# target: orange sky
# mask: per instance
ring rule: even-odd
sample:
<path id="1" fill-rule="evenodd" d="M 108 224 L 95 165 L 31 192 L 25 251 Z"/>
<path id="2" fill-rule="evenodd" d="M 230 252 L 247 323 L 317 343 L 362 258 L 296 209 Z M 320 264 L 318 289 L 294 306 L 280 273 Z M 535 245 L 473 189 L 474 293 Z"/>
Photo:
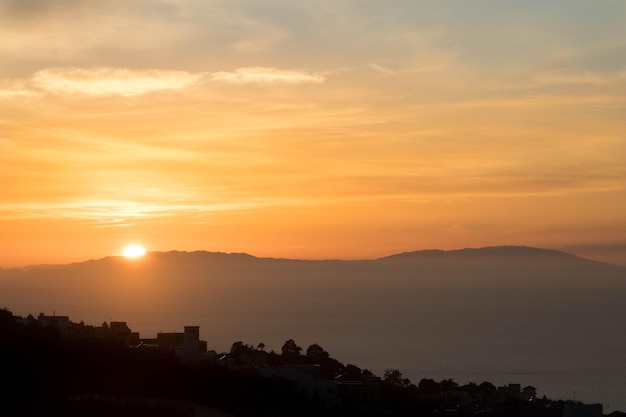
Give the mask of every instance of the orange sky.
<path id="1" fill-rule="evenodd" d="M 128 243 L 139 242 L 150 250 L 205 250 L 246 252 L 259 256 L 314 258 L 362 258 L 427 248 L 449 249 L 506 244 L 561 248 L 615 262 L 626 262 L 626 3 L 619 1 L 512 2 L 478 1 L 468 4 L 412 1 L 335 2 L 146 0 L 98 2 L 75 0 L 65 2 L 0 0 L 0 266 L 7 267 L 38 263 L 62 263 L 119 254 Z"/>

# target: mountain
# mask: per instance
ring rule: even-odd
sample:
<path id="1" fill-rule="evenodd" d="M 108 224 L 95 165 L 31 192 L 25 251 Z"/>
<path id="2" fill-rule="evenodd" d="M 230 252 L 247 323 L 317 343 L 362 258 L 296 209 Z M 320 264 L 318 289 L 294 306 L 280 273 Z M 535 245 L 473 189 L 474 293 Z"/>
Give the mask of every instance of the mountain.
<path id="1" fill-rule="evenodd" d="M 565 252 L 554 250 L 522 246 L 494 246 L 496 247 L 469 248 L 445 251 L 443 250 L 427 250 L 408 252 L 392 255 L 380 259 L 397 260 L 425 260 L 442 259 L 459 261 L 463 260 L 478 259 L 485 260 L 489 262 L 500 262 L 504 260 L 512 262 L 525 262 L 529 261 L 534 262 L 540 261 L 557 262 L 579 262 L 594 263 L 599 264 L 599 262 L 584 259 Z"/>
<path id="2" fill-rule="evenodd" d="M 469 266 L 495 266 L 519 269 L 540 268 L 562 268 L 566 269 L 579 268 L 587 268 L 607 271 L 611 269 L 615 271 L 623 270 L 623 267 L 583 258 L 561 251 L 523 246 L 496 246 L 497 247 L 471 248 L 447 251 L 439 250 L 426 250 L 401 253 L 382 258 L 380 260 L 399 262 L 408 262 L 414 265 L 433 265 L 465 268 Z"/>
<path id="3" fill-rule="evenodd" d="M 91 321 L 112 318 L 159 323 L 169 322 L 171 317 L 204 317 L 221 314 L 304 314 L 313 311 L 343 312 L 348 311 L 358 312 L 363 308 L 388 308 L 390 303 L 410 303 L 428 291 L 438 291 L 447 296 L 477 292 L 485 295 L 524 290 L 562 292 L 573 289 L 612 291 L 626 288 L 626 268 L 588 260 L 558 251 L 516 246 L 505 246 L 449 251 L 430 250 L 399 254 L 373 260 L 324 260 L 320 261 L 262 258 L 240 253 L 231 254 L 201 251 L 193 252 L 151 252 L 141 259 L 131 260 L 121 257 L 110 257 L 65 265 L 46 265 L 0 270 L 0 307 L 5 306 L 18 314 L 58 311 Z"/>
<path id="4" fill-rule="evenodd" d="M 138 301 L 153 297 L 187 297 L 191 302 L 206 294 L 238 295 L 238 299 L 258 296 L 282 298 L 288 294 L 310 291 L 340 293 L 370 290 L 387 291 L 394 288 L 447 287 L 453 288 L 484 287 L 492 288 L 597 287 L 624 287 L 626 283 L 626 268 L 595 262 L 557 251 L 517 246 L 503 246 L 449 251 L 430 250 L 399 254 L 374 260 L 359 260 L 353 261 L 327 260 L 321 261 L 259 258 L 246 254 L 230 254 L 200 251 L 192 252 L 150 252 L 143 259 L 131 260 L 121 257 L 110 257 L 66 265 L 46 265 L 0 270 L 0 302 L 21 309 L 25 302 L 31 308 L 44 308 L 54 303 L 60 308 L 77 302 L 76 295 L 82 300 L 94 299 L 95 304 L 135 297 Z"/>

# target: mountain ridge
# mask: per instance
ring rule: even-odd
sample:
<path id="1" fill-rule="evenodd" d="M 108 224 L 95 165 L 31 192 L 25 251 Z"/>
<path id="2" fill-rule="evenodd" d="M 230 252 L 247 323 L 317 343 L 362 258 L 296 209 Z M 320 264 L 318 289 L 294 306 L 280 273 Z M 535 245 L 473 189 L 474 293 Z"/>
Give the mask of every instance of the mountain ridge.
<path id="1" fill-rule="evenodd" d="M 319 259 L 286 258 L 282 257 L 260 257 L 244 252 L 228 252 L 201 250 L 185 251 L 176 250 L 164 251 L 150 251 L 146 253 L 146 257 L 168 258 L 175 257 L 209 257 L 213 259 L 238 259 L 244 261 L 268 261 L 291 262 L 328 263 L 344 263 L 390 261 L 420 261 L 444 260 L 448 261 L 455 260 L 466 260 L 473 256 L 475 259 L 492 257 L 496 260 L 523 258 L 535 258 L 559 260 L 563 261 L 568 260 L 580 263 L 585 263 L 622 269 L 626 270 L 626 267 L 582 257 L 564 251 L 520 245 L 500 245 L 474 248 L 470 247 L 459 249 L 446 250 L 440 249 L 426 249 L 396 253 L 378 258 L 342 259 L 337 258 Z M 0 271 L 19 270 L 33 270 L 45 268 L 53 268 L 69 266 L 76 266 L 98 262 L 117 262 L 121 260 L 125 262 L 130 261 L 120 254 L 64 264 L 35 264 L 10 268 L 0 268 Z M 140 262 L 143 260 L 139 259 L 131 262 Z"/>
<path id="2" fill-rule="evenodd" d="M 621 266 L 582 257 L 563 251 L 551 249 L 533 247 L 520 245 L 505 245 L 501 246 L 490 246 L 478 248 L 467 248 L 451 250 L 441 250 L 435 249 L 414 251 L 399 253 L 377 259 L 382 260 L 416 260 L 433 259 L 437 258 L 442 259 L 453 260 L 466 259 L 470 257 L 479 258 L 509 259 L 513 258 L 524 259 L 548 259 L 593 264 L 621 268 L 625 268 Z"/>

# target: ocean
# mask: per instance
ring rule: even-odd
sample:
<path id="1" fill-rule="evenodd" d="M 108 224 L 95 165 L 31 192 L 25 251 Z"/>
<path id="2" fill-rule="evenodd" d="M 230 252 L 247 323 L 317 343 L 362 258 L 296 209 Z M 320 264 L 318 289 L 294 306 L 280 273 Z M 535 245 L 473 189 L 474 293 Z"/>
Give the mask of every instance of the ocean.
<path id="1" fill-rule="evenodd" d="M 346 364 L 350 363 L 382 375 L 385 369 L 398 369 L 415 384 L 425 377 L 439 380 L 451 378 L 460 384 L 488 381 L 498 386 L 513 383 L 536 386 L 539 395 L 551 398 L 603 404 L 605 413 L 626 409 L 626 290 L 555 289 L 477 289 L 424 288 L 402 292 L 379 290 L 377 297 L 357 291 L 350 298 L 343 294 L 314 294 L 306 302 L 269 300 L 254 312 L 235 306 L 230 310 L 222 308 L 200 316 L 194 313 L 173 317 L 157 326 L 147 321 L 134 324 L 148 332 L 179 330 L 184 323 L 201 325 L 201 337 L 208 341 L 209 348 L 219 352 L 228 351 L 234 341 L 256 345 L 262 341 L 268 350 L 279 351 L 285 340 L 292 338 L 304 349 L 312 343 L 318 343 L 335 358 Z"/>

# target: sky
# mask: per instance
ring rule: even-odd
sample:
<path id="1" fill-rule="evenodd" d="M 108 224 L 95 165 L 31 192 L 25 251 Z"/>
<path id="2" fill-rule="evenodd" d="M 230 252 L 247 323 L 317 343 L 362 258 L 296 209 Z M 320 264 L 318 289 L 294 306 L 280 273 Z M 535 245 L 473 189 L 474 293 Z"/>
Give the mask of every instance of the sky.
<path id="1" fill-rule="evenodd" d="M 422 249 L 452 249 L 512 244 L 561 249 L 598 259 L 626 265 L 626 2 L 619 0 L 488 1 L 252 0 L 0 0 L 0 267 L 45 263 L 66 263 L 119 254 L 128 243 L 139 243 L 149 250 L 203 250 L 246 253 L 267 257 L 358 259 Z"/>

